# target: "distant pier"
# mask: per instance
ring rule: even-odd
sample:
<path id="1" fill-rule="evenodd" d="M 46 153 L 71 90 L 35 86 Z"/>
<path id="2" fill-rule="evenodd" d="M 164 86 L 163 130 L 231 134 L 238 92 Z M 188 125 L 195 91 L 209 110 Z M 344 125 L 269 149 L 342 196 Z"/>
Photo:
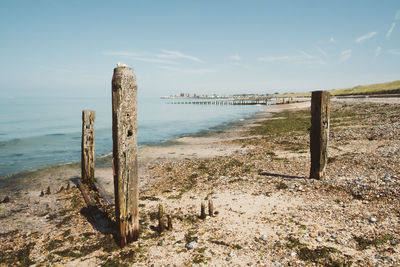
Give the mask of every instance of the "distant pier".
<path id="1" fill-rule="evenodd" d="M 262 105 L 281 104 L 285 104 L 305 101 L 305 98 L 300 99 L 298 98 L 266 98 L 264 99 L 188 99 L 184 101 L 169 101 L 165 103 L 170 104 L 184 104 L 205 105 Z"/>

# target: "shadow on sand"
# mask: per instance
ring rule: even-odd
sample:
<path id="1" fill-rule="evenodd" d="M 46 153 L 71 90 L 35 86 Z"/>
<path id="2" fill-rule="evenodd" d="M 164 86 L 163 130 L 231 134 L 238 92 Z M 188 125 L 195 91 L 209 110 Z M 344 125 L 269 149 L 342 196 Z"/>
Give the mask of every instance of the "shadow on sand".
<path id="1" fill-rule="evenodd" d="M 104 210 L 107 206 L 101 206 L 99 202 L 97 200 L 91 204 L 88 204 L 80 210 L 80 212 L 92 226 L 96 230 L 105 235 L 112 234 L 114 240 L 116 244 L 120 244 L 120 239 L 118 234 L 116 230 L 116 225 L 115 221 L 111 219 L 108 213 Z M 74 177 L 69 180 L 77 186 L 80 181 L 80 177 Z"/>
<path id="2" fill-rule="evenodd" d="M 269 173 L 269 172 L 262 171 L 258 173 L 259 175 L 266 176 L 277 177 L 281 178 L 296 179 L 306 179 L 309 177 L 301 176 L 294 176 L 282 174 Z"/>

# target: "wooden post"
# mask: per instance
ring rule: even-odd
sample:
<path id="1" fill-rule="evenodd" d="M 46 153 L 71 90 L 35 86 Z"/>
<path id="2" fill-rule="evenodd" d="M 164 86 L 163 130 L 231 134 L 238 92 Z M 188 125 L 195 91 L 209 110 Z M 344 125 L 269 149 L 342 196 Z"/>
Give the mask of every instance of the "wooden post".
<path id="1" fill-rule="evenodd" d="M 167 226 L 168 230 L 172 230 L 173 228 L 172 220 L 172 216 L 171 215 L 167 215 Z"/>
<path id="2" fill-rule="evenodd" d="M 209 212 L 209 216 L 212 217 L 213 217 L 214 213 L 214 209 L 213 202 L 210 198 L 209 200 L 208 205 Z"/>
<path id="3" fill-rule="evenodd" d="M 132 69 L 124 65 L 119 65 L 114 70 L 112 81 L 112 118 L 113 152 L 114 180 L 115 202 L 116 221 L 120 236 L 121 247 L 125 247 L 128 242 L 138 239 L 139 231 L 138 202 L 138 175 L 137 152 L 137 87 L 136 78 Z"/>
<path id="4" fill-rule="evenodd" d="M 312 91 L 311 108 L 311 118 L 310 141 L 311 163 L 310 174 L 310 178 L 321 179 L 324 175 L 327 162 L 327 149 L 329 136 L 330 104 L 330 96 L 329 92 L 323 91 Z"/>
<path id="5" fill-rule="evenodd" d="M 206 211 L 205 204 L 203 201 L 201 204 L 201 208 L 200 219 L 205 219 L 206 217 L 206 213 L 205 209 Z"/>
<path id="6" fill-rule="evenodd" d="M 82 182 L 86 184 L 93 189 L 94 184 L 95 162 L 95 134 L 94 127 L 95 115 L 95 111 L 83 110 L 82 113 L 82 132 L 81 155 L 81 172 Z"/>
<path id="7" fill-rule="evenodd" d="M 158 209 L 158 232 L 161 233 L 165 230 L 164 213 L 162 204 L 159 204 Z"/>

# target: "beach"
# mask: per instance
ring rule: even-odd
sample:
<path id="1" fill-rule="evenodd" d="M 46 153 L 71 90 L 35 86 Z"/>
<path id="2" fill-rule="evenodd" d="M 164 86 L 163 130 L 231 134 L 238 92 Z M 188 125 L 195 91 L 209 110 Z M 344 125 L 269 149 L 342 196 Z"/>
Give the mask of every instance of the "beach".
<path id="1" fill-rule="evenodd" d="M 313 266 L 317 265 L 334 266 L 392 266 L 400 263 L 399 199 L 400 189 L 400 102 L 399 98 L 370 98 L 332 99 L 328 165 L 325 178 L 321 180 L 309 179 L 309 102 L 275 105 L 247 119 L 235 123 L 221 131 L 212 132 L 199 136 L 189 136 L 171 139 L 161 145 L 144 145 L 139 150 L 139 187 L 140 239 L 121 250 L 114 239 L 112 205 L 103 205 L 94 211 L 87 207 L 76 185 L 80 178 L 80 164 L 61 165 L 16 175 L 2 182 L 0 189 L 1 200 L 7 196 L 10 200 L 0 204 L 0 264 L 8 265 L 117 266 L 186 266 L 197 265 L 224 266 Z M 104 188 L 109 198 L 113 199 L 113 175 L 110 156 L 97 159 L 95 177 Z M 157 206 L 163 204 L 166 213 L 173 218 L 173 229 L 160 234 L 155 230 Z M 198 218 L 201 202 L 213 201 L 215 213 L 205 219 Z"/>

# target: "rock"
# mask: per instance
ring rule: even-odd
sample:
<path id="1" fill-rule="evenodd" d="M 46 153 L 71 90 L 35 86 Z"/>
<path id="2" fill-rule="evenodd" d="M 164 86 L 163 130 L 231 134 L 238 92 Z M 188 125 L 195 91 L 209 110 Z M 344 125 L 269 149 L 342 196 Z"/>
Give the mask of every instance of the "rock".
<path id="1" fill-rule="evenodd" d="M 263 233 L 260 237 L 261 240 L 266 241 L 267 241 L 267 236 L 264 234 Z"/>
<path id="2" fill-rule="evenodd" d="M 6 196 L 1 203 L 9 203 L 10 202 L 10 198 L 7 196 Z"/>
<path id="3" fill-rule="evenodd" d="M 377 219 L 375 217 L 371 217 L 370 216 L 369 221 L 373 223 L 377 222 Z"/>
<path id="4" fill-rule="evenodd" d="M 291 252 L 290 256 L 291 254 L 291 257 L 296 257 L 297 253 L 295 252 Z"/>
<path id="5" fill-rule="evenodd" d="M 232 257 L 236 255 L 235 254 L 232 250 L 228 255 L 228 257 Z"/>
<path id="6" fill-rule="evenodd" d="M 319 236 L 315 239 L 319 242 L 322 242 L 323 240 L 324 239 L 320 236 Z"/>
<path id="7" fill-rule="evenodd" d="M 157 243 L 158 246 L 163 246 L 163 240 L 159 240 Z"/>
<path id="8" fill-rule="evenodd" d="M 191 241 L 193 242 L 188 243 L 185 245 L 188 250 L 194 249 L 197 245 L 197 242 L 195 241 Z"/>

